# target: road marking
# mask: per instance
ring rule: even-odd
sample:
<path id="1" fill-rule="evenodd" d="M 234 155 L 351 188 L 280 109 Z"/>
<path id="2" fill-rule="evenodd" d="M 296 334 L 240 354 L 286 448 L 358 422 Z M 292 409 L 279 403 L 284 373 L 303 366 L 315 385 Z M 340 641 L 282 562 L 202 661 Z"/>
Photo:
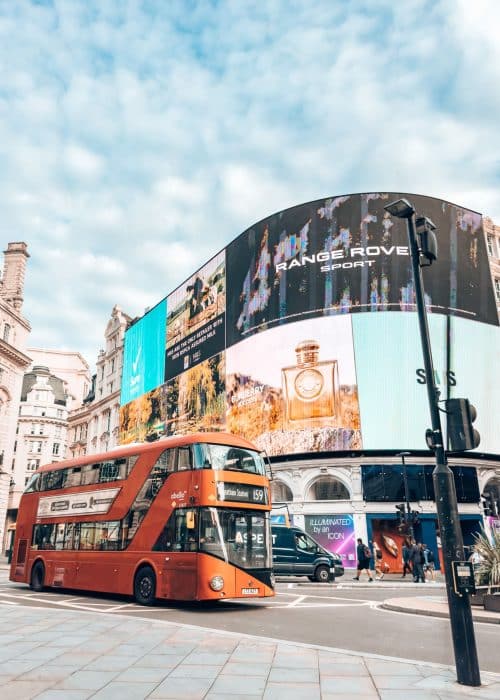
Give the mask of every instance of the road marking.
<path id="1" fill-rule="evenodd" d="M 297 597 L 295 600 L 289 603 L 288 603 L 286 607 L 293 607 L 299 605 L 302 601 L 306 599 L 307 596 L 304 595 Z"/>

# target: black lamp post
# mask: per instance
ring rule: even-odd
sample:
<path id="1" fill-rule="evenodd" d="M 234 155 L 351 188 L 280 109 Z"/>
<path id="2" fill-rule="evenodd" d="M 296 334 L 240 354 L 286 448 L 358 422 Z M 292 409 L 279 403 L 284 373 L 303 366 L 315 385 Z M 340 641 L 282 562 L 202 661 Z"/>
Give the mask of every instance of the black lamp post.
<path id="1" fill-rule="evenodd" d="M 397 456 L 401 457 L 403 470 L 402 471 L 403 480 L 404 488 L 405 504 L 406 512 L 406 523 L 408 526 L 408 533 L 412 540 L 414 536 L 413 519 L 411 513 L 411 508 L 410 503 L 408 481 L 407 474 L 407 470 L 405 461 L 405 457 L 412 454 L 409 452 L 400 452 Z"/>
<path id="2" fill-rule="evenodd" d="M 464 559 L 463 539 L 460 528 L 455 487 L 452 471 L 447 464 L 439 410 L 439 393 L 435 383 L 421 267 L 421 259 L 427 259 L 427 265 L 437 258 L 437 246 L 434 234 L 435 226 L 430 220 L 424 217 L 416 218 L 414 207 L 405 199 L 401 199 L 384 207 L 390 214 L 398 218 L 406 219 L 415 288 L 415 294 L 432 428 L 426 432 L 427 445 L 434 451 L 436 464 L 433 474 L 435 497 L 444 563 L 444 568 L 456 669 L 458 683 L 471 686 L 479 686 L 481 682 L 469 596 L 456 593 L 453 584 L 452 561 Z"/>

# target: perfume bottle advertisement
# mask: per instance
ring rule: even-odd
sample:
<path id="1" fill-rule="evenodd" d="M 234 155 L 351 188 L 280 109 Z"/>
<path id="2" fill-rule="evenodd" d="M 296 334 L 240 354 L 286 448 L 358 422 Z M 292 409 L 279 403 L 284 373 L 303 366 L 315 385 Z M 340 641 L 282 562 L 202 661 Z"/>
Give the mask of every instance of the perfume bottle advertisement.
<path id="1" fill-rule="evenodd" d="M 225 349 L 225 317 L 226 295 L 225 270 L 225 253 L 223 250 L 167 298 L 167 316 L 165 374 L 165 381 L 172 378 Z"/>
<path id="2" fill-rule="evenodd" d="M 227 310 L 227 346 L 231 345 L 253 334 L 268 330 L 278 324 L 294 322 L 300 318 L 335 314 L 415 310 L 415 296 L 405 220 L 392 218 L 384 209 L 385 204 L 405 196 L 397 193 L 371 193 L 342 196 L 312 202 L 291 208 L 262 220 L 240 235 L 226 248 L 228 301 Z M 439 253 L 425 282 L 429 311 L 460 316 L 498 325 L 498 318 L 490 275 L 481 215 L 435 198 L 411 195 L 411 200 L 419 214 L 429 217 L 437 227 Z"/>
<path id="3" fill-rule="evenodd" d="M 360 449 L 362 445 L 358 397 L 350 316 L 302 321 L 278 327 L 239 343 L 226 351 L 226 398 L 227 406 L 226 427 L 231 432 L 244 436 L 271 455 L 317 451 Z"/>

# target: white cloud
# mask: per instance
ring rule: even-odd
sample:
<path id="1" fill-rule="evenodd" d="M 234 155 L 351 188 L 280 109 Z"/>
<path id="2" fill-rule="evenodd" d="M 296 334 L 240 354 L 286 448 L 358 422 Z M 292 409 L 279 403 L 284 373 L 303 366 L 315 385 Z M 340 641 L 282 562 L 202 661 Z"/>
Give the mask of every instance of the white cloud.
<path id="1" fill-rule="evenodd" d="M 0 6 L 0 55 L 5 65 L 0 92 L 0 230 L 3 241 L 26 239 L 30 249 L 24 311 L 33 328 L 30 345 L 69 346 L 94 361 L 109 314 L 115 302 L 133 316 L 158 302 L 238 234 L 268 214 L 308 200 L 339 193 L 376 190 L 414 191 L 443 197 L 500 218 L 498 194 L 500 135 L 497 125 L 500 95 L 499 5 L 492 0 L 417 0 L 344 3 L 340 0 L 284 0 L 193 3 L 187 13 L 184 3 L 93 3 L 86 0 L 58 0 L 52 4 L 5 3 Z"/>

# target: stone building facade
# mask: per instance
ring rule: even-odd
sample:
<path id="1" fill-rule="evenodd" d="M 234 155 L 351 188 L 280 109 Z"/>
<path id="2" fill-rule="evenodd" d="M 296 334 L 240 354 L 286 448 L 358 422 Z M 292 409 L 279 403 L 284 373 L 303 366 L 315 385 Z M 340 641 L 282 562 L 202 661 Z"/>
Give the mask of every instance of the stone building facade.
<path id="1" fill-rule="evenodd" d="M 117 445 L 119 441 L 119 416 L 121 381 L 123 358 L 123 347 L 125 331 L 132 319 L 115 304 L 105 331 L 105 349 L 100 350 L 96 364 L 96 373 L 93 378 L 91 390 L 84 400 L 82 406 L 70 412 L 68 419 L 69 442 L 68 447 L 68 457 L 76 457 L 89 453 L 103 452 Z"/>
<path id="2" fill-rule="evenodd" d="M 5 524 L 12 470 L 14 466 L 14 451 L 16 439 L 17 420 L 23 376 L 31 361 L 26 349 L 31 328 L 29 322 L 22 314 L 26 265 L 29 257 L 27 244 L 23 242 L 10 242 L 4 251 L 3 272 L 0 281 L 0 548 L 6 540 Z"/>

